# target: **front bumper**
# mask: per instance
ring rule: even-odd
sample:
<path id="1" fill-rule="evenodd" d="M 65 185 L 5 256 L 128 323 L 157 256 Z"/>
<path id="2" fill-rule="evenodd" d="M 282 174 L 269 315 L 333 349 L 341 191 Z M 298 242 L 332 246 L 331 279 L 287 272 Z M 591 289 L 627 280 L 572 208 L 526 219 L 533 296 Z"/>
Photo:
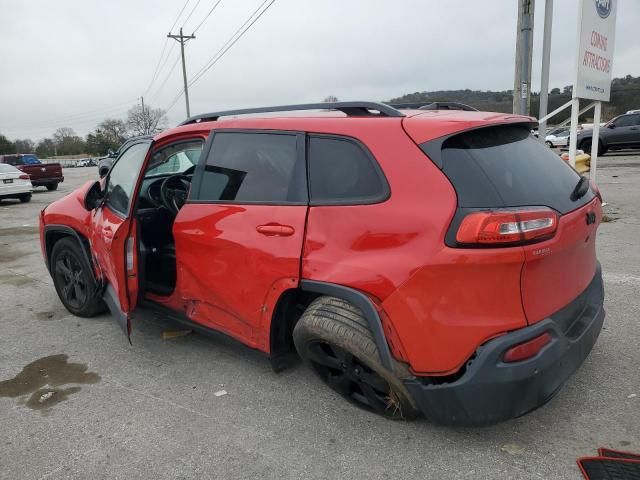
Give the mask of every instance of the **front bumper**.
<path id="1" fill-rule="evenodd" d="M 564 383 L 578 368 L 588 355 L 596 341 L 601 330 L 605 315 L 603 306 L 604 294 L 601 269 L 599 264 L 595 276 L 586 290 L 567 306 L 549 317 L 531 326 L 514 331 L 489 341 L 477 350 L 474 358 L 470 359 L 463 374 L 448 383 L 437 377 L 418 377 L 406 380 L 405 385 L 417 405 L 428 419 L 435 422 L 452 425 L 487 425 L 526 414 L 549 401 Z M 546 330 L 551 334 L 552 340 L 534 357 L 517 363 L 504 363 L 502 359 L 504 352 L 513 346 L 543 334 Z"/>

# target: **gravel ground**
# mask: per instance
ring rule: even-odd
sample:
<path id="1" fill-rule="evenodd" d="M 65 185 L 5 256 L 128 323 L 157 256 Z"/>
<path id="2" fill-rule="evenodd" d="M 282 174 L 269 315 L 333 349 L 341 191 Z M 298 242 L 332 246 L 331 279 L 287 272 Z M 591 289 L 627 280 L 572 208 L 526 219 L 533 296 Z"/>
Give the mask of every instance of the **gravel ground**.
<path id="1" fill-rule="evenodd" d="M 106 315 L 90 320 L 70 316 L 58 300 L 40 254 L 36 217 L 41 208 L 97 175 L 96 168 L 65 169 L 66 180 L 56 193 L 38 189 L 29 205 L 3 201 L 0 206 L 0 381 L 18 379 L 0 386 L 0 479 L 189 478 L 319 478 L 371 479 L 480 478 L 581 478 L 574 461 L 580 456 L 594 454 L 598 445 L 640 452 L 640 247 L 640 157 L 620 154 L 603 157 L 597 174 L 604 197 L 609 221 L 599 228 L 598 251 L 605 275 L 607 317 L 603 333 L 583 366 L 548 405 L 524 417 L 484 429 L 444 428 L 420 421 L 409 423 L 387 421 L 352 407 L 319 382 L 302 366 L 274 375 L 265 356 L 221 338 L 210 338 L 195 334 L 163 341 L 162 332 L 176 326 L 147 312 L 135 315 L 131 347 L 115 323 Z M 45 368 L 56 374 L 57 394 L 47 399 L 49 388 L 33 391 L 45 384 L 41 370 Z"/>

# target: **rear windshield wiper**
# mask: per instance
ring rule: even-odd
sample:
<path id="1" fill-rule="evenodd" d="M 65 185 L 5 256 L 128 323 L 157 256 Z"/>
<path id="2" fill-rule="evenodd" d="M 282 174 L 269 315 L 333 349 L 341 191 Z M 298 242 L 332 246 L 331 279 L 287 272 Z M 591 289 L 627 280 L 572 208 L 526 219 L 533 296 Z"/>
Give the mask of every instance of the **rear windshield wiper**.
<path id="1" fill-rule="evenodd" d="M 589 180 L 586 176 L 581 176 L 580 179 L 576 185 L 570 196 L 571 201 L 575 201 L 579 199 L 585 195 L 589 190 Z"/>

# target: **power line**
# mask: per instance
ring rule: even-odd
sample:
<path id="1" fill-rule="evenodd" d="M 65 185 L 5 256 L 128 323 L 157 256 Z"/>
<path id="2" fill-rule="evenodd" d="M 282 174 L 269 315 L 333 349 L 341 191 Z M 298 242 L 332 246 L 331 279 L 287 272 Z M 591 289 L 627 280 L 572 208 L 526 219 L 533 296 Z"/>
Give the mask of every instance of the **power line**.
<path id="1" fill-rule="evenodd" d="M 177 24 L 179 19 L 186 7 L 190 0 L 186 0 L 185 3 L 179 13 L 169 31 L 172 31 L 175 27 Z"/>
<path id="2" fill-rule="evenodd" d="M 201 0 L 197 0 L 196 4 L 195 5 L 185 20 L 183 21 L 182 25 L 183 29 L 185 25 L 191 17 L 198 6 Z M 171 31 L 174 29 L 172 28 L 170 31 Z"/>
<path id="3" fill-rule="evenodd" d="M 172 66 L 168 73 L 165 77 L 163 81 L 160 85 L 152 95 L 150 95 L 150 99 L 154 99 L 160 93 L 170 77 L 175 68 L 180 60 L 181 56 L 178 54 L 176 57 L 175 61 Z"/>
<path id="4" fill-rule="evenodd" d="M 223 57 L 226 53 L 256 22 L 273 4 L 277 0 L 273 0 L 256 16 L 255 16 L 262 6 L 266 4 L 269 0 L 265 0 L 249 17 L 244 23 L 214 55 L 187 84 L 187 87 L 191 86 L 195 83 L 211 68 Z M 168 111 L 172 108 L 185 91 L 185 89 L 182 89 L 165 110 Z M 242 30 L 246 26 L 247 27 Z"/>
<path id="5" fill-rule="evenodd" d="M 204 23 L 222 0 L 218 0 L 209 11 L 193 31 L 194 35 L 198 30 Z"/>
<path id="6" fill-rule="evenodd" d="M 164 55 L 169 38 L 165 38 L 165 41 L 162 48 L 161 53 L 155 68 L 154 73 L 150 82 L 145 90 L 143 95 L 146 95 L 151 89 L 155 81 L 165 65 L 175 44 L 172 44 L 169 51 L 167 53 L 167 58 L 164 58 Z M 190 0 L 186 0 L 186 1 L 182 8 L 175 19 L 170 31 L 175 27 L 184 11 Z"/>
<path id="7" fill-rule="evenodd" d="M 213 66 L 217 61 L 236 41 L 240 39 L 245 32 L 258 20 L 275 1 L 276 0 L 271 0 L 271 3 L 256 17 L 257 12 L 270 0 L 264 0 L 251 14 L 247 19 L 234 33 L 227 41 L 205 64 L 192 78 L 189 82 L 189 86 L 196 82 L 207 70 Z"/>
<path id="8" fill-rule="evenodd" d="M 151 88 L 151 87 L 156 79 L 159 72 L 160 63 L 162 62 L 168 41 L 168 38 L 166 38 L 162 48 L 161 54 L 158 60 L 154 73 L 150 82 L 145 90 L 144 94 L 147 94 Z"/>

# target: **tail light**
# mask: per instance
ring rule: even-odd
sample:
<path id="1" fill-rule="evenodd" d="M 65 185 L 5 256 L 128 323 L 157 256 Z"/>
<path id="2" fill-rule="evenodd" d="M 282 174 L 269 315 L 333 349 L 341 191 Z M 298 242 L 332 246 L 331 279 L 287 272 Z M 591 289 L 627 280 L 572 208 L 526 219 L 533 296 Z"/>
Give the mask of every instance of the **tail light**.
<path id="1" fill-rule="evenodd" d="M 542 349 L 544 347 L 551 342 L 552 338 L 548 332 L 546 332 L 530 340 L 512 347 L 506 351 L 503 357 L 504 362 L 509 363 L 521 361 L 531 358 L 538 354 Z"/>
<path id="2" fill-rule="evenodd" d="M 456 236 L 457 243 L 467 245 L 492 245 L 499 246 L 532 243 L 551 238 L 556 232 L 558 220 L 557 212 L 545 207 L 536 207 L 531 209 L 512 210 L 508 209 L 499 209 L 488 211 L 479 211 L 468 214 L 462 221 L 458 229 Z"/>
<path id="3" fill-rule="evenodd" d="M 22 174 L 17 178 L 24 180 L 28 180 L 30 179 L 30 175 L 26 174 Z"/>

